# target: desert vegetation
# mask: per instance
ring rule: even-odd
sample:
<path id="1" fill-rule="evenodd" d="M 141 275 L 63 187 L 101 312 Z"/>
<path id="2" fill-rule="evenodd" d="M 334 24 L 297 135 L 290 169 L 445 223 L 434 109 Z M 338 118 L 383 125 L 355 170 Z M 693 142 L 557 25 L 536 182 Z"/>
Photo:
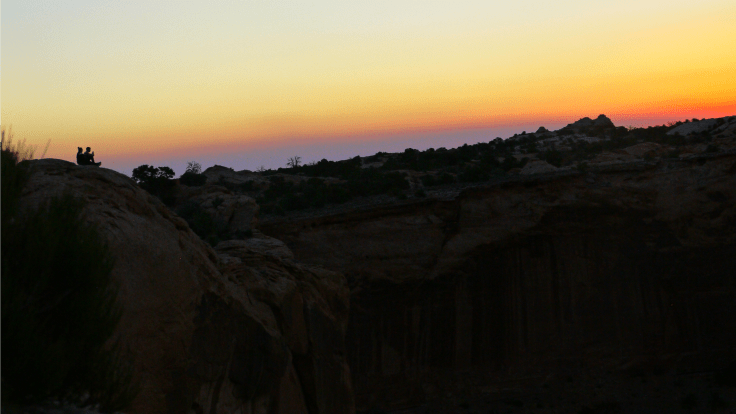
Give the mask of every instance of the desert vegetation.
<path id="1" fill-rule="evenodd" d="M 189 161 L 185 172 L 179 179 L 182 184 L 189 186 L 203 186 L 206 182 L 206 177 L 202 173 L 200 164 L 194 161 Z"/>

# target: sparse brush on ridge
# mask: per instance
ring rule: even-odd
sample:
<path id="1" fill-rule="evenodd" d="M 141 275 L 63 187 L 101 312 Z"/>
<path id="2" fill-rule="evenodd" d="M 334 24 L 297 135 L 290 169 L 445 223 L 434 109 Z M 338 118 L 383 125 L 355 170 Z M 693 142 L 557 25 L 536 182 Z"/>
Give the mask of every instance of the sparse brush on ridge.
<path id="1" fill-rule="evenodd" d="M 19 215 L 18 207 L 21 191 L 28 177 L 26 166 L 18 161 L 32 157 L 33 152 L 22 145 L 13 146 L 3 135 L 2 164 L 2 358 L 2 403 L 41 403 L 49 401 L 65 401 L 81 405 L 98 405 L 102 411 L 119 410 L 129 405 L 138 390 L 133 380 L 130 360 L 122 358 L 120 348 L 109 341 L 120 319 L 121 310 L 115 303 L 117 290 L 110 276 L 113 263 L 105 243 L 95 228 L 84 220 L 82 202 L 67 194 L 49 200 L 36 210 Z"/>
<path id="2" fill-rule="evenodd" d="M 187 163 L 187 167 L 185 172 L 179 179 L 179 183 L 189 186 L 201 186 L 205 184 L 207 180 L 206 176 L 202 174 L 201 169 L 201 165 L 195 161 L 191 161 Z"/>
<path id="3" fill-rule="evenodd" d="M 301 157 L 297 156 L 296 156 L 289 158 L 289 160 L 287 162 L 287 167 L 292 168 L 296 168 L 300 166 L 301 164 Z"/>
<path id="4" fill-rule="evenodd" d="M 11 127 L 2 127 L 0 130 L 0 149 L 4 150 L 7 149 L 10 153 L 14 155 L 17 162 L 33 159 L 37 148 L 34 146 L 28 146 L 25 139 L 24 139 L 15 143 Z M 50 145 L 51 140 L 48 140 L 39 158 L 44 158 L 47 151 Z"/>

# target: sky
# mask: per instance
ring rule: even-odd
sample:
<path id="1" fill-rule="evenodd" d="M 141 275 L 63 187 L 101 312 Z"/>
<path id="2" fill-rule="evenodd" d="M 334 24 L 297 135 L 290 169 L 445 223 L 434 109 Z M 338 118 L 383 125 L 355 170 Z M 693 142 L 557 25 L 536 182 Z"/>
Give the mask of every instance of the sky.
<path id="1" fill-rule="evenodd" d="M 74 161 L 77 147 L 91 146 L 102 165 L 127 174 L 138 165 L 170 166 L 180 175 L 189 161 L 197 161 L 205 168 L 217 163 L 237 170 L 282 167 L 295 154 L 305 162 L 416 149 L 451 147 L 506 137 L 543 126 L 554 130 L 582 117 L 606 114 L 617 125 L 645 126 L 686 119 L 736 115 L 736 2 L 732 0 L 594 0 L 436 1 L 432 0 L 312 1 L 162 1 L 3 0 L 0 16 L 0 121 L 14 136 L 40 148 L 51 141 L 46 157 Z"/>

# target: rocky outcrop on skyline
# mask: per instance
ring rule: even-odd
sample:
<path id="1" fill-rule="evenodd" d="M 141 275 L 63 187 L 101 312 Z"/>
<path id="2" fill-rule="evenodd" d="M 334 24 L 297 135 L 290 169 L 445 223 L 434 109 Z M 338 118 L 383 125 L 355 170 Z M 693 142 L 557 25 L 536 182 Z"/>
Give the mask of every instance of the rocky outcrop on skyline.
<path id="1" fill-rule="evenodd" d="M 567 125 L 565 128 L 570 129 L 576 132 L 584 132 L 591 128 L 599 128 L 603 129 L 610 128 L 614 128 L 615 126 L 611 120 L 607 117 L 605 115 L 601 114 L 594 120 L 588 117 L 584 117 L 579 120 Z"/>
<path id="2" fill-rule="evenodd" d="M 231 185 L 235 186 L 245 184 L 252 182 L 256 185 L 262 185 L 265 181 L 261 175 L 247 170 L 236 171 L 231 168 L 218 165 L 216 165 L 206 169 L 206 170 L 201 173 L 207 177 L 207 182 L 211 184 Z"/>
<path id="3" fill-rule="evenodd" d="M 121 341 L 125 356 L 134 362 L 135 379 L 140 382 L 141 390 L 130 411 L 138 413 L 354 413 L 349 371 L 345 362 L 344 334 L 348 318 L 349 299 L 344 277 L 338 273 L 296 263 L 286 247 L 262 235 L 246 241 L 224 243 L 216 251 L 199 239 L 182 219 L 173 214 L 163 203 L 138 187 L 131 179 L 108 169 L 75 165 L 66 161 L 46 159 L 26 162 L 31 175 L 21 197 L 21 211 L 29 211 L 50 198 L 67 191 L 86 202 L 85 218 L 97 226 L 108 243 L 115 262 L 111 275 L 120 286 L 118 301 L 125 310 L 115 335 Z"/>

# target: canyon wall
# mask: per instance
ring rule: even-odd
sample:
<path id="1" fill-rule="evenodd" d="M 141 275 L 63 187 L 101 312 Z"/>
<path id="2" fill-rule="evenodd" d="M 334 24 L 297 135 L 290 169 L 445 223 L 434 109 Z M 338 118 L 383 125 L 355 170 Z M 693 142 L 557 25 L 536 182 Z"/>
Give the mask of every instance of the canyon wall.
<path id="1" fill-rule="evenodd" d="M 531 176 L 467 189 L 452 197 L 435 197 L 321 216 L 317 215 L 261 221 L 262 232 L 285 241 L 298 259 L 346 274 L 351 290 L 351 308 L 346 343 L 359 408 L 407 405 L 466 387 L 503 386 L 520 381 L 542 381 L 547 375 L 573 375 L 580 370 L 671 369 L 708 371 L 736 357 L 736 159 L 735 154 L 717 154 L 683 159 L 633 163 L 564 174 Z"/>

